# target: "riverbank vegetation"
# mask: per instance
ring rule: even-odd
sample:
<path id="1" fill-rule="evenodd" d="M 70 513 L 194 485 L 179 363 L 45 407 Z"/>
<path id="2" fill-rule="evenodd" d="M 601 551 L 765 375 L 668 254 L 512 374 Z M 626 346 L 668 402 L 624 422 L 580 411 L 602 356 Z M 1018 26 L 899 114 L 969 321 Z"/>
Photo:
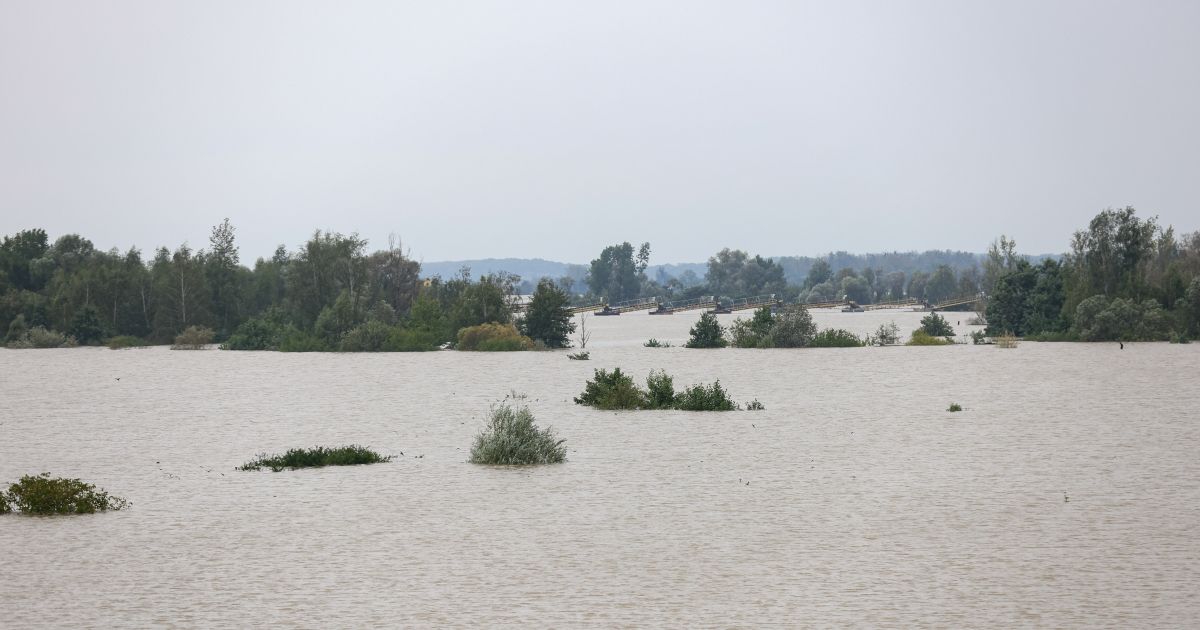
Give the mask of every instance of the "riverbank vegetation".
<path id="1" fill-rule="evenodd" d="M 282 455 L 272 455 L 260 454 L 257 458 L 237 468 L 243 471 L 256 471 L 266 467 L 277 473 L 283 470 L 315 467 L 361 465 L 388 462 L 392 460 L 392 456 L 383 456 L 367 447 L 353 445 L 329 448 L 320 446 L 307 449 L 290 449 Z"/>
<path id="2" fill-rule="evenodd" d="M 551 427 L 539 428 L 531 411 L 526 405 L 519 403 L 517 398 L 512 402 L 504 402 L 490 408 L 487 424 L 474 440 L 469 461 L 476 464 L 501 465 L 530 465 L 560 463 L 566 460 L 565 440 L 558 438 Z"/>
<path id="3" fill-rule="evenodd" d="M 648 375 L 645 388 L 639 387 L 629 375 L 616 368 L 610 372 L 604 369 L 595 370 L 593 378 L 586 382 L 584 391 L 574 399 L 574 403 L 605 410 L 652 410 L 673 409 L 691 411 L 732 411 L 740 408 L 718 381 L 708 385 L 698 384 L 686 388 L 680 392 L 676 392 L 673 378 L 664 371 L 653 371 Z"/>
<path id="4" fill-rule="evenodd" d="M 125 499 L 110 495 L 104 490 L 97 490 L 93 484 L 89 484 L 78 479 L 51 477 L 49 473 L 24 476 L 16 483 L 11 484 L 6 492 L 0 492 L 0 514 L 15 511 L 29 515 L 74 514 L 84 514 L 112 510 L 121 510 L 129 505 Z"/>

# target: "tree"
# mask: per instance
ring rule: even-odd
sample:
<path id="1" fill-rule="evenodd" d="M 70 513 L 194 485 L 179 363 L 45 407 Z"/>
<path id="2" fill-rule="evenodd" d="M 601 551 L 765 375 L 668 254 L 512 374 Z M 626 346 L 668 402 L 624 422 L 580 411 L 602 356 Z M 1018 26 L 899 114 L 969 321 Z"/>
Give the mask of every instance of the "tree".
<path id="1" fill-rule="evenodd" d="M 770 347 L 786 348 L 805 347 L 811 343 L 817 332 L 817 327 L 808 310 L 802 305 L 793 305 L 783 309 L 775 316 L 770 337 Z"/>
<path id="2" fill-rule="evenodd" d="M 952 326 L 941 316 L 937 313 L 933 312 L 921 319 L 921 323 L 920 330 L 932 337 L 949 337 L 955 334 Z"/>
<path id="3" fill-rule="evenodd" d="M 1038 266 L 1034 266 L 1023 260 L 1018 261 L 1016 270 L 1000 277 L 987 304 L 988 333 L 994 335 L 1010 333 L 1019 336 L 1048 332 L 1061 332 L 1067 329 L 1067 323 L 1062 315 L 1065 298 L 1061 266 L 1058 262 L 1048 259 Z"/>
<path id="4" fill-rule="evenodd" d="M 1015 271 L 1020 258 L 1015 252 L 1016 242 L 1005 235 L 1001 235 L 998 239 L 991 244 L 983 264 L 984 271 L 980 289 L 990 295 L 993 291 L 1002 277 Z"/>
<path id="5" fill-rule="evenodd" d="M 756 310 L 751 320 L 739 319 L 734 321 L 729 331 L 733 347 L 748 348 L 769 347 L 771 331 L 774 325 L 774 319 L 770 307 L 763 307 Z"/>
<path id="6" fill-rule="evenodd" d="M 804 284 L 805 288 L 810 289 L 818 285 L 832 280 L 833 276 L 831 267 L 828 262 L 823 259 L 819 259 L 814 262 L 810 268 Z"/>
<path id="7" fill-rule="evenodd" d="M 69 334 L 74 337 L 80 345 L 91 345 L 99 343 L 104 335 L 100 320 L 95 307 L 90 305 L 86 305 L 75 312 Z"/>
<path id="8" fill-rule="evenodd" d="M 691 348 L 722 348 L 726 346 L 727 342 L 724 336 L 724 327 L 720 325 L 715 315 L 709 312 L 704 312 L 696 323 L 690 330 L 690 338 L 684 347 Z"/>
<path id="9" fill-rule="evenodd" d="M 635 298 L 640 294 L 645 267 L 642 263 L 648 262 L 649 252 L 649 244 L 645 243 L 639 251 L 639 258 L 635 262 L 633 246 L 628 242 L 606 247 L 598 258 L 593 260 L 589 269 L 587 280 L 591 293 L 608 299 L 609 304 Z"/>
<path id="10" fill-rule="evenodd" d="M 529 304 L 525 317 L 520 321 L 519 328 L 522 334 L 542 343 L 549 348 L 560 348 L 569 347 L 569 335 L 574 332 L 576 326 L 572 319 L 568 296 L 549 279 L 542 279 L 538 284 Z"/>

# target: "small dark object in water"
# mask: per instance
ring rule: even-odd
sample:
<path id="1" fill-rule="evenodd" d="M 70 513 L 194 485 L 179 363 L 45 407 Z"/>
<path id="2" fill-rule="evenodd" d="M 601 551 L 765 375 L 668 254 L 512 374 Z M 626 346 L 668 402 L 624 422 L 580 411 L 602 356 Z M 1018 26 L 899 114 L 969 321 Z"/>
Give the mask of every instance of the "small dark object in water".
<path id="1" fill-rule="evenodd" d="M 1123 350 L 1123 342 L 1119 342 L 1120 349 Z"/>

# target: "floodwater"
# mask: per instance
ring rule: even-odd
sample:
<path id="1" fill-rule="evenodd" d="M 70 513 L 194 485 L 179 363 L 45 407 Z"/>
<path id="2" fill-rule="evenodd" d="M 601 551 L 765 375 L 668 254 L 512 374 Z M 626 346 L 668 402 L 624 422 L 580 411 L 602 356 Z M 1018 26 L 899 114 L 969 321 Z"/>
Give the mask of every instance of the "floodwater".
<path id="1" fill-rule="evenodd" d="M 692 314 L 589 317 L 591 361 L 569 361 L 563 353 L 294 354 L 144 349 L 0 350 L 0 482 L 43 471 L 85 479 L 133 502 L 126 511 L 74 517 L 0 516 L 0 627 L 130 627 L 601 626 L 1194 627 L 1200 622 L 1200 441 L 1197 389 L 1200 344 L 1023 344 L 1012 350 L 981 346 L 782 350 L 643 348 L 649 336 L 681 344 L 696 316 Z M 594 368 L 621 367 L 639 376 L 664 367 L 681 385 L 717 379 L 742 403 L 757 397 L 766 411 L 721 413 L 595 411 L 571 403 Z M 565 465 L 510 469 L 466 464 L 468 449 L 489 405 L 514 390 L 526 393 L 540 423 L 553 425 L 570 447 Z M 272 473 L 233 470 L 262 451 L 346 443 L 363 443 L 397 458 L 388 464 Z M 891 319 L 911 332 L 919 313 L 821 313 L 817 322 L 864 333 Z"/>

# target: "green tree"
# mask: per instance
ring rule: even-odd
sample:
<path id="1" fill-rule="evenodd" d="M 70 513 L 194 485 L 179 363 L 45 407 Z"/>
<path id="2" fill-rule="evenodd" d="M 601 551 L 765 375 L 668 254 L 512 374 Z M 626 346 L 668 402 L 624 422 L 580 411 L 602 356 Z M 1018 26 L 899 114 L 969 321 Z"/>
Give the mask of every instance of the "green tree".
<path id="1" fill-rule="evenodd" d="M 946 265 L 939 265 L 932 274 L 925 286 L 924 295 L 925 299 L 932 303 L 937 303 L 955 296 L 959 287 L 954 270 Z"/>
<path id="2" fill-rule="evenodd" d="M 833 273 L 831 267 L 828 262 L 823 259 L 818 259 L 813 263 L 808 272 L 804 285 L 806 289 L 811 289 L 820 284 L 833 280 Z"/>
<path id="3" fill-rule="evenodd" d="M 955 334 L 952 326 L 941 316 L 935 312 L 921 318 L 921 322 L 920 330 L 932 337 L 947 337 Z"/>
<path id="4" fill-rule="evenodd" d="M 696 324 L 690 330 L 690 338 L 684 347 L 691 348 L 721 348 L 726 346 L 727 342 L 724 335 L 724 327 L 720 325 L 715 315 L 705 311 L 700 317 Z"/>
<path id="5" fill-rule="evenodd" d="M 104 336 L 104 332 L 95 306 L 86 305 L 75 312 L 69 332 L 80 345 L 94 345 L 99 343 Z"/>
<path id="6" fill-rule="evenodd" d="M 793 305 L 783 309 L 775 315 L 770 337 L 769 347 L 788 348 L 805 347 L 811 343 L 817 332 L 817 327 L 808 310 L 802 305 Z"/>
<path id="7" fill-rule="evenodd" d="M 519 328 L 522 334 L 542 343 L 549 348 L 564 348 L 570 346 L 569 335 L 574 332 L 576 326 L 572 319 L 568 296 L 550 280 L 544 278 L 538 284 L 529 304 L 525 317 L 520 321 Z"/>
<path id="8" fill-rule="evenodd" d="M 632 299 L 639 296 L 645 269 L 644 263 L 648 263 L 649 251 L 649 243 L 643 244 L 636 261 L 633 247 L 628 241 L 618 245 L 612 245 L 605 248 L 597 259 L 592 260 L 587 277 L 587 281 L 592 294 L 606 298 L 611 303 Z"/>
<path id="9" fill-rule="evenodd" d="M 210 249 L 206 258 L 204 267 L 211 296 L 211 310 L 218 337 L 223 338 L 228 336 L 240 321 L 240 288 L 238 284 L 240 266 L 239 261 L 239 251 L 235 241 L 235 229 L 226 217 L 221 224 L 213 227 L 210 236 Z"/>

